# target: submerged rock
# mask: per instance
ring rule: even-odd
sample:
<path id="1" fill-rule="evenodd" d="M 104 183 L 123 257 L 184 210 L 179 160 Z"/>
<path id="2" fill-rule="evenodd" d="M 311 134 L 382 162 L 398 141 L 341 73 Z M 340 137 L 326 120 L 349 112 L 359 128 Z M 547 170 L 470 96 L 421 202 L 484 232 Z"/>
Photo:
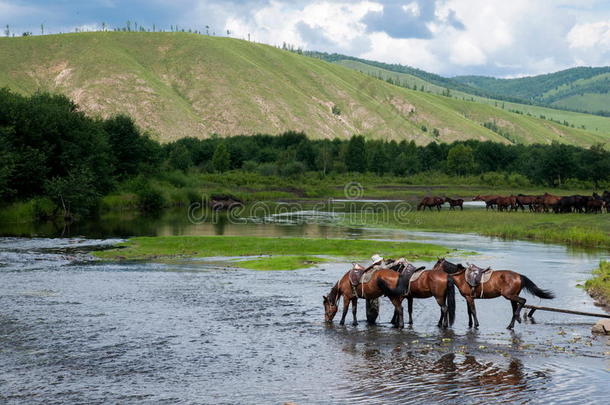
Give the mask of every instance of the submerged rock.
<path id="1" fill-rule="evenodd" d="M 599 334 L 603 334 L 610 335 L 610 319 L 600 319 L 592 328 L 592 333 Z"/>

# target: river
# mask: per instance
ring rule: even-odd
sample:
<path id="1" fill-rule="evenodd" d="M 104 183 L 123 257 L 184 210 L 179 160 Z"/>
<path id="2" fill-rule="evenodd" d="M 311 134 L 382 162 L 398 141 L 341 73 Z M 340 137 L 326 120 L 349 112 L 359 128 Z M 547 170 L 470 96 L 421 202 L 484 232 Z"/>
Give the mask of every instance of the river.
<path id="1" fill-rule="evenodd" d="M 86 252 L 115 243 L 117 234 L 110 232 L 98 240 L 74 236 L 67 238 L 0 238 L 0 403 L 101 403 L 280 404 L 288 400 L 299 404 L 420 403 L 607 403 L 610 377 L 610 338 L 591 336 L 590 328 L 595 318 L 538 311 L 534 321 L 517 324 L 513 332 L 505 329 L 510 319 L 510 304 L 502 298 L 477 301 L 480 329 L 468 329 L 465 302 L 458 295 L 456 324 L 448 330 L 437 329 L 438 307 L 432 299 L 414 301 L 414 325 L 398 331 L 390 326 L 391 311 L 388 300 L 383 302 L 379 326 L 366 326 L 362 304 L 357 327 L 323 323 L 322 297 L 348 267 L 348 263 L 326 263 L 306 270 L 258 272 L 231 267 L 222 258 L 147 262 L 105 263 L 91 260 Z M 542 304 L 584 311 L 601 312 L 579 285 L 607 252 L 576 250 L 557 245 L 503 240 L 473 235 L 339 227 L 326 222 L 314 224 L 285 221 L 278 223 L 197 224 L 186 228 L 159 222 L 155 234 L 197 234 L 309 236 L 428 241 L 480 254 L 458 260 L 523 272 L 541 287 L 553 290 L 558 298 Z M 541 302 L 536 298 L 524 295 L 532 305 Z"/>

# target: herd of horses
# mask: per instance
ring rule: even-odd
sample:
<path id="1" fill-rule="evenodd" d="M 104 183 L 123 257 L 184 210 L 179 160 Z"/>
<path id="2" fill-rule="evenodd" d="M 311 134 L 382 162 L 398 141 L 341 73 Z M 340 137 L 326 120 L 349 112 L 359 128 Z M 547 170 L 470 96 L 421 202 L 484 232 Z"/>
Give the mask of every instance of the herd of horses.
<path id="1" fill-rule="evenodd" d="M 357 309 L 358 299 L 372 300 L 384 296 L 388 297 L 395 309 L 391 322 L 396 328 L 404 328 L 404 322 L 402 302 L 406 297 L 408 304 L 408 324 L 413 324 L 412 313 L 413 299 L 434 297 L 441 310 L 438 326 L 445 328 L 454 323 L 455 315 L 455 286 L 466 300 L 470 327 L 479 328 L 474 299 L 489 299 L 502 296 L 512 303 L 512 318 L 507 328 L 512 330 L 515 322 L 521 322 L 520 313 L 527 300 L 519 295 L 523 289 L 540 298 L 549 299 L 555 298 L 553 293 L 540 288 L 527 277 L 511 270 L 499 270 L 483 269 L 471 264 L 465 267 L 461 264 L 454 264 L 440 257 L 432 269 L 416 268 L 410 263 L 403 259 L 396 261 L 385 261 L 392 266 L 374 270 L 368 280 L 361 279 L 357 285 L 350 280 L 350 270 L 332 287 L 328 295 L 323 296 L 323 302 L 326 322 L 332 322 L 338 310 L 339 300 L 343 298 L 343 311 L 340 324 L 343 325 L 351 303 L 352 306 L 353 326 L 357 325 Z M 484 282 L 475 283 L 469 278 L 472 273 L 482 274 L 489 270 L 488 279 Z M 368 323 L 375 323 L 376 314 L 371 318 L 367 312 Z"/>
<path id="2" fill-rule="evenodd" d="M 540 195 L 526 195 L 522 194 L 506 196 L 498 195 L 477 195 L 471 200 L 485 202 L 487 211 L 490 209 L 500 211 L 525 211 L 526 207 L 532 212 L 577 213 L 602 213 L 605 211 L 610 213 L 610 192 L 605 190 L 601 196 L 595 192 L 588 196 L 582 195 L 560 196 L 547 193 Z M 445 202 L 449 203 L 450 209 L 457 207 L 463 208 L 463 199 L 454 199 L 443 197 L 428 196 L 423 198 L 417 207 L 417 210 L 429 208 L 431 210 L 435 207 L 439 212 L 442 206 Z"/>

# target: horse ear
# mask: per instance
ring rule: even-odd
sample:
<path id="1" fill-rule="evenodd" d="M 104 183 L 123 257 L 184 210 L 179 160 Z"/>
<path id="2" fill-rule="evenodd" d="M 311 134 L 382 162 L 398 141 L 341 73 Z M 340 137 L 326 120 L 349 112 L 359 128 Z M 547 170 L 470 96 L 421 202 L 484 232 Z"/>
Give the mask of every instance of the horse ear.
<path id="1" fill-rule="evenodd" d="M 323 302 L 328 302 L 328 297 L 323 295 Z"/>

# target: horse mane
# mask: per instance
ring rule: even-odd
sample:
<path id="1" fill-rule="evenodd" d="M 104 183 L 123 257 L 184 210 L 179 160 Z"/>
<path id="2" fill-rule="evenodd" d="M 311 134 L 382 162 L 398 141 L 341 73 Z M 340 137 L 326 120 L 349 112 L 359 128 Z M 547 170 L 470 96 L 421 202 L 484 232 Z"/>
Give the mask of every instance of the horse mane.
<path id="1" fill-rule="evenodd" d="M 332 288 L 327 298 L 329 302 L 333 303 L 335 306 L 337 302 L 339 297 L 338 291 L 339 293 L 338 281 Z"/>
<path id="2" fill-rule="evenodd" d="M 459 273 L 464 270 L 465 270 L 464 266 L 462 266 L 459 264 L 455 264 L 450 262 L 443 258 L 439 259 L 439 261 L 444 261 L 444 267 L 443 269 L 446 273 L 451 274 L 455 274 Z"/>

